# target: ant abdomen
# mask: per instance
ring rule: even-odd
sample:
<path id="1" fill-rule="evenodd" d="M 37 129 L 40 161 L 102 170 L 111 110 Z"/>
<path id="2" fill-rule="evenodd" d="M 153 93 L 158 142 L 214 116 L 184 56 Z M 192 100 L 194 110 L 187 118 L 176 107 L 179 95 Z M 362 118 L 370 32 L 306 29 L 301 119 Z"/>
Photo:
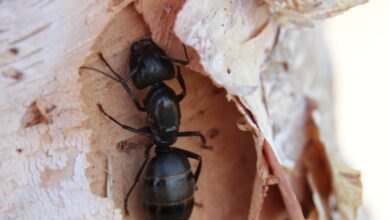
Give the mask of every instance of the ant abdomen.
<path id="1" fill-rule="evenodd" d="M 159 153 L 149 163 L 146 171 L 144 187 L 144 207 L 148 219 L 181 220 L 187 220 L 191 214 L 194 203 L 195 179 L 188 160 L 184 155 L 179 152 L 173 151 Z"/>

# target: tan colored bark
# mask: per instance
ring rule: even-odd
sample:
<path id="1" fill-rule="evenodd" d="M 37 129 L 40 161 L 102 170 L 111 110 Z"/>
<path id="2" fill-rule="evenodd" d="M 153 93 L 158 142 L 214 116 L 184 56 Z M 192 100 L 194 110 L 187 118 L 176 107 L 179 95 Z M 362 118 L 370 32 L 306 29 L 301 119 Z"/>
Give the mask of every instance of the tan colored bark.
<path id="1" fill-rule="evenodd" d="M 309 19 L 324 17 L 349 8 L 361 2 L 338 2 L 330 7 L 325 4 L 312 5 L 298 1 L 248 1 L 151 1 L 52 1 L 39 0 L 26 3 L 15 1 L 2 2 L 0 10 L 0 84 L 1 92 L 0 165 L 1 219 L 122 219 L 123 199 L 143 160 L 143 150 L 147 140 L 118 127 L 100 113 L 95 105 L 100 102 L 108 112 L 125 123 L 139 128 L 144 125 L 145 115 L 137 111 L 121 87 L 109 79 L 96 73 L 78 69 L 82 65 L 107 70 L 95 54 L 101 51 L 120 74 L 126 74 L 130 43 L 145 37 L 152 37 L 171 57 L 180 58 L 184 56 L 180 42 L 185 43 L 190 51 L 190 65 L 182 68 L 189 94 L 181 105 L 182 115 L 182 130 L 201 130 L 214 150 L 200 149 L 196 138 L 182 138 L 174 145 L 202 154 L 204 165 L 196 193 L 196 203 L 191 219 L 300 219 L 304 218 L 329 219 L 335 215 L 334 206 L 338 207 L 337 214 L 346 219 L 354 219 L 360 202 L 361 187 L 358 172 L 344 166 L 333 152 L 338 150 L 334 139 L 330 72 L 319 27 Z M 128 219 L 143 219 L 141 182 L 130 199 Z M 116 149 L 119 143 L 129 146 L 126 152 Z M 168 82 L 176 91 L 180 91 L 176 81 Z M 301 30 L 302 24 L 315 27 L 308 31 Z M 137 96 L 142 97 L 144 93 L 136 91 Z"/>

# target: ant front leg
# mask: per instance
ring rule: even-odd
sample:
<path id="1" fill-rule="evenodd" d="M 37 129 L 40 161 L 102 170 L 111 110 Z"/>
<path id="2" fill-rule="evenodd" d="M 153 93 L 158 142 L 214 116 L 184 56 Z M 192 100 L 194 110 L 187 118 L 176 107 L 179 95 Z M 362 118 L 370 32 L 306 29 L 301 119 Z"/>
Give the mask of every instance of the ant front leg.
<path id="1" fill-rule="evenodd" d="M 125 77 L 125 79 L 122 78 L 111 66 L 107 61 L 103 55 L 102 53 L 98 53 L 99 58 L 100 58 L 103 62 L 110 70 L 116 77 L 116 79 L 113 78 L 115 77 L 111 77 L 109 78 L 113 79 L 122 85 L 122 86 L 126 91 L 129 96 L 132 100 L 135 105 L 139 111 L 145 112 L 146 111 L 145 107 L 142 106 L 136 97 L 133 93 L 130 87 L 128 86 L 127 81 L 127 80 L 131 78 L 131 76 L 138 70 L 136 69 L 134 70 Z M 107 74 L 103 74 L 106 75 L 107 77 Z"/>
<path id="2" fill-rule="evenodd" d="M 198 136 L 200 138 L 201 142 L 201 143 L 200 147 L 206 149 L 211 150 L 214 148 L 211 146 L 206 145 L 206 139 L 201 132 L 197 131 L 186 131 L 184 132 L 179 132 L 177 136 L 180 137 L 194 137 Z"/>
<path id="3" fill-rule="evenodd" d="M 184 44 L 182 44 L 186 60 L 182 60 L 171 58 L 167 56 L 163 56 L 161 57 L 169 60 L 177 64 L 184 65 L 188 65 L 189 63 L 189 59 L 186 47 Z"/>
<path id="4" fill-rule="evenodd" d="M 114 77 L 107 73 L 101 70 L 91 67 L 87 67 L 83 66 L 79 68 L 82 69 L 92 70 L 106 76 L 115 81 L 121 84 L 122 86 L 126 91 L 128 95 L 131 99 L 135 105 L 138 110 L 144 112 L 146 111 L 145 107 L 141 106 L 140 102 L 138 100 L 135 96 L 130 88 L 126 83 L 127 81 L 122 78 L 111 66 L 107 61 L 102 54 L 103 53 L 98 53 L 99 58 L 100 58 L 103 62 L 110 70 L 115 76 L 116 77 Z M 130 76 L 126 76 L 126 78 L 130 78 L 134 72 L 137 70 L 133 70 L 129 75 Z"/>
<path id="5" fill-rule="evenodd" d="M 181 74 L 181 70 L 179 66 L 177 66 L 177 79 L 182 89 L 182 94 L 181 92 L 178 96 L 177 94 L 177 98 L 179 102 L 183 100 L 187 93 L 186 90 L 186 86 L 183 78 Z"/>
<path id="6" fill-rule="evenodd" d="M 126 195 L 124 202 L 124 207 L 125 213 L 127 216 L 129 212 L 128 211 L 127 205 L 129 197 L 135 186 L 139 181 L 141 175 L 150 157 L 150 151 L 154 145 L 152 143 L 148 145 L 145 150 L 144 155 L 145 158 L 143 163 L 137 174 L 131 187 Z"/>
<path id="7" fill-rule="evenodd" d="M 127 125 L 125 125 L 121 123 L 113 117 L 106 112 L 103 108 L 101 104 L 97 104 L 98 107 L 101 112 L 107 117 L 115 123 L 123 128 L 123 129 L 136 133 L 150 138 L 151 134 L 144 129 L 146 128 L 137 129 Z"/>
<path id="8" fill-rule="evenodd" d="M 191 158 L 199 161 L 199 162 L 194 175 L 195 181 L 196 183 L 197 181 L 201 171 L 202 165 L 202 157 L 199 155 L 189 151 L 182 149 L 174 147 L 172 147 L 173 150 L 177 152 L 179 152 L 183 154 L 188 158 Z"/>

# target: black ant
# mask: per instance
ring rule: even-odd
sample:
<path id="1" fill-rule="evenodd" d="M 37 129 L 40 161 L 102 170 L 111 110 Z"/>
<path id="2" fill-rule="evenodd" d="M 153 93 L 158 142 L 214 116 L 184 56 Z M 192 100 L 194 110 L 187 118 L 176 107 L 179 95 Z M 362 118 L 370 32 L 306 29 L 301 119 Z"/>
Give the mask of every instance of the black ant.
<path id="1" fill-rule="evenodd" d="M 162 81 L 173 79 L 175 76 L 174 63 L 185 65 L 189 63 L 187 51 L 183 44 L 186 61 L 170 58 L 156 43 L 148 39 L 143 39 L 132 44 L 130 60 L 130 72 L 123 78 L 113 69 L 100 52 L 100 58 L 115 76 L 108 74 L 103 71 L 89 67 L 81 67 L 81 69 L 87 69 L 96 71 L 121 84 L 131 98 L 138 110 L 147 113 L 146 126 L 138 129 L 121 123 L 107 113 L 99 103 L 98 106 L 101 112 L 122 128 L 150 138 L 151 142 L 144 151 L 145 159 L 125 199 L 124 204 L 125 213 L 128 214 L 127 203 L 130 195 L 150 158 L 150 150 L 155 146 L 156 156 L 152 158 L 147 167 L 144 185 L 144 204 L 145 210 L 150 219 L 188 219 L 191 214 L 194 203 L 194 196 L 195 186 L 201 170 L 202 164 L 201 156 L 192 152 L 171 146 L 180 137 L 198 136 L 201 140 L 202 146 L 207 149 L 212 148 L 205 145 L 207 139 L 198 131 L 191 131 L 179 132 L 181 113 L 179 103 L 186 95 L 186 87 L 178 65 L 176 77 L 183 91 L 178 95 Z M 127 84 L 130 78 L 136 88 L 143 89 L 149 86 L 151 87 L 143 100 L 143 107 Z M 195 173 L 192 172 L 188 157 L 199 161 Z"/>

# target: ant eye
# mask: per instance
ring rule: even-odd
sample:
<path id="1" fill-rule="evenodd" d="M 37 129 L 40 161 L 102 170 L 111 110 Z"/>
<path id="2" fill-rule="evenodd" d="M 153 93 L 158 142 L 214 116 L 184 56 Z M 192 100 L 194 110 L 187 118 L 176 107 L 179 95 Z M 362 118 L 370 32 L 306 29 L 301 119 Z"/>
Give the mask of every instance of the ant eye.
<path id="1" fill-rule="evenodd" d="M 149 40 L 147 39 L 143 39 L 145 40 L 142 40 L 143 45 L 146 46 L 150 45 L 153 43 Z"/>
<path id="2" fill-rule="evenodd" d="M 136 42 L 131 46 L 132 50 L 139 50 L 140 48 L 140 44 L 137 42 Z"/>

